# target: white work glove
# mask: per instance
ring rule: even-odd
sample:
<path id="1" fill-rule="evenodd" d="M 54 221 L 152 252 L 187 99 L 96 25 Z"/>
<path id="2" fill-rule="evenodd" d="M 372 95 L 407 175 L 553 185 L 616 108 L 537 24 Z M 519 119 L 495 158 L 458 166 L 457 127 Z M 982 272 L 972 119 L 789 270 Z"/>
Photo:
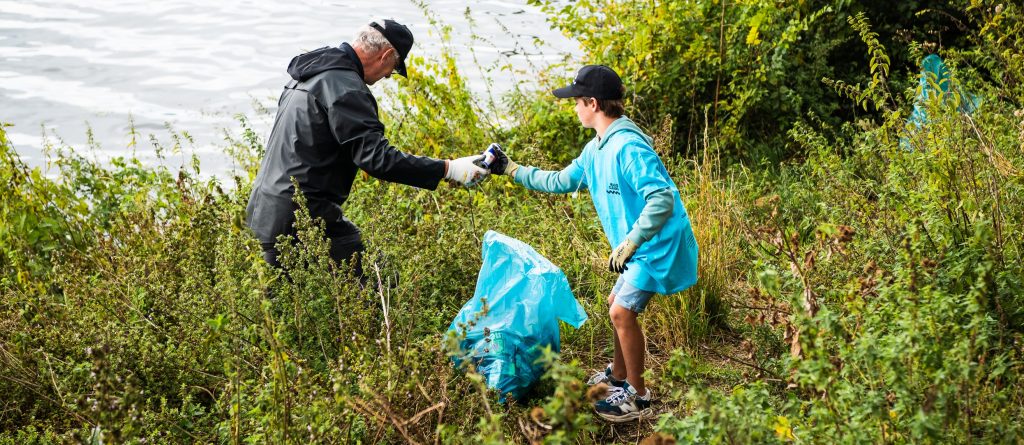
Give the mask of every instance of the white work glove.
<path id="1" fill-rule="evenodd" d="M 609 270 L 618 273 L 622 273 L 627 269 L 626 264 L 636 252 L 639 246 L 626 238 L 622 243 L 613 250 L 609 258 Z"/>
<path id="2" fill-rule="evenodd" d="M 472 155 L 452 160 L 446 161 L 446 168 L 445 179 L 456 182 L 467 187 L 471 187 L 480 183 L 489 175 L 489 171 L 473 163 L 483 158 L 483 155 Z"/>

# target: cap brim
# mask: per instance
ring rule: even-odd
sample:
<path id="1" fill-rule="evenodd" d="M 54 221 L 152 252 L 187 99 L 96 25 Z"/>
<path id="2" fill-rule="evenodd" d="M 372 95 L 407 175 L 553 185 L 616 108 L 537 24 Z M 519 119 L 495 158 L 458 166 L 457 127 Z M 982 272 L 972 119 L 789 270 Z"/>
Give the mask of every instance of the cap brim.
<path id="1" fill-rule="evenodd" d="M 552 93 L 555 97 L 562 98 L 570 98 L 579 96 L 578 92 L 574 88 L 575 85 L 571 85 L 565 87 L 559 88 L 552 91 Z"/>
<path id="2" fill-rule="evenodd" d="M 407 72 L 405 62 L 404 60 L 400 60 L 396 67 L 395 71 L 400 75 L 404 77 L 407 77 Z"/>

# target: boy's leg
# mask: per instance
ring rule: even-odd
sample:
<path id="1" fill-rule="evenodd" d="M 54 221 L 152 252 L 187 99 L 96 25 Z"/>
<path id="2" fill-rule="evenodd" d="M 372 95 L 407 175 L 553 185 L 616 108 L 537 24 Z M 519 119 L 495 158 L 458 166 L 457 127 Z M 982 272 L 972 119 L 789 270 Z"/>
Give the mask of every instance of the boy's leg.
<path id="1" fill-rule="evenodd" d="M 627 283 L 620 277 L 621 284 L 617 283 L 614 301 L 610 306 L 609 313 L 615 331 L 617 351 L 617 355 L 621 354 L 627 380 L 640 396 L 647 394 L 643 373 L 645 369 L 645 339 L 637 318 L 639 313 L 643 312 L 654 293 L 639 289 Z"/>
<path id="2" fill-rule="evenodd" d="M 612 334 L 614 345 L 614 353 L 612 365 L 612 376 L 614 379 L 622 381 L 627 379 L 628 369 L 626 366 L 622 351 L 622 347 L 617 333 L 617 329 L 613 326 Z M 609 295 L 608 301 L 610 309 L 614 307 L 614 302 L 616 294 L 614 292 Z"/>
<path id="3" fill-rule="evenodd" d="M 643 311 L 653 293 L 636 288 L 628 284 L 623 284 L 615 293 L 614 301 L 608 310 L 615 332 L 617 358 L 621 356 L 627 380 L 622 386 L 609 392 L 605 398 L 595 403 L 595 410 L 600 417 L 608 421 L 617 423 L 646 418 L 653 415 L 651 391 L 647 389 L 643 378 L 645 354 L 644 336 L 637 319 L 639 313 Z"/>
<path id="4" fill-rule="evenodd" d="M 643 374 L 645 367 L 645 347 L 643 333 L 637 320 L 637 313 L 617 304 L 612 304 L 610 314 L 615 329 L 616 345 L 616 364 L 613 368 L 613 373 L 619 368 L 620 355 L 625 368 L 625 373 L 629 384 L 635 388 L 638 394 L 646 394 L 646 389 Z"/>

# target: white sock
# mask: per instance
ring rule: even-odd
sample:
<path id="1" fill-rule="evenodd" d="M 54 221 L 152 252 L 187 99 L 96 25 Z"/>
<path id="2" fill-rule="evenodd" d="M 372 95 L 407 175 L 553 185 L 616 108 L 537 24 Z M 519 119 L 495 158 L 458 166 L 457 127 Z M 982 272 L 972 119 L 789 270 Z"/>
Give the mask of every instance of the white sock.
<path id="1" fill-rule="evenodd" d="M 651 391 L 647 388 L 645 388 L 645 393 L 642 397 L 638 394 L 637 393 L 636 397 L 645 401 L 648 401 L 651 395 Z"/>

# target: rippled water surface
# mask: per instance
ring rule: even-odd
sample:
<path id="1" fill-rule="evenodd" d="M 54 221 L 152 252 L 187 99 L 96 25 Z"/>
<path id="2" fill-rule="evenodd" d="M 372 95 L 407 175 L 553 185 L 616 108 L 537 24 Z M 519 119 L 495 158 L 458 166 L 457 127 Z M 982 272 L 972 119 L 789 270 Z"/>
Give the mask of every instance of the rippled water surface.
<path id="1" fill-rule="evenodd" d="M 52 141 L 61 138 L 66 144 L 99 157 L 128 154 L 130 121 L 142 136 L 135 151 L 140 158 L 152 159 L 150 134 L 166 145 L 171 141 L 166 126 L 189 133 L 195 141 L 184 151 L 199 155 L 205 173 L 215 174 L 228 168 L 217 145 L 223 141 L 221 128 L 234 127 L 233 114 L 254 112 L 254 101 L 271 106 L 288 78 L 284 70 L 290 58 L 300 52 L 349 40 L 355 30 L 373 17 L 393 17 L 410 26 L 417 40 L 413 53 L 432 55 L 441 51 L 437 33 L 419 8 L 410 0 L 349 1 L 307 1 L 98 0 L 85 2 L 65 0 L 0 0 L 0 121 L 16 124 L 7 130 L 21 156 L 32 164 L 41 164 L 44 133 Z M 528 46 L 534 64 L 557 59 L 576 50 L 576 45 L 549 28 L 542 13 L 522 2 L 486 1 L 472 2 L 471 13 L 476 25 L 472 29 L 464 16 L 467 2 L 427 1 L 430 11 L 453 28 L 453 45 L 475 91 L 485 89 L 468 49 L 473 48 L 483 65 L 508 59 L 515 66 L 527 68 L 526 57 L 506 54 L 517 46 Z M 99 149 L 87 149 L 89 128 Z M 258 119 L 256 128 L 264 133 L 270 120 Z M 546 42 L 540 50 L 532 48 L 534 36 Z M 491 43 L 470 39 L 471 30 Z"/>

